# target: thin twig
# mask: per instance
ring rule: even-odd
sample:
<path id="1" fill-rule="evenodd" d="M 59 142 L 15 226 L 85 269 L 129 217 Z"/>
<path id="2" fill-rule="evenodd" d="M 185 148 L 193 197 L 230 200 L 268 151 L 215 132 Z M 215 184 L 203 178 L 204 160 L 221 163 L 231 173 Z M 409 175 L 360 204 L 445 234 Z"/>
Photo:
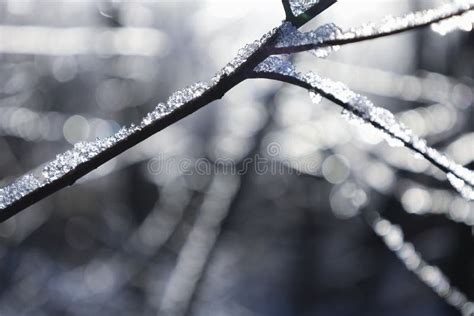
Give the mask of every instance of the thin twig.
<path id="1" fill-rule="evenodd" d="M 309 83 L 295 76 L 287 75 L 279 73 L 269 72 L 254 72 L 254 78 L 259 79 L 269 79 L 287 83 L 298 86 L 310 91 L 314 91 L 329 100 L 339 105 L 343 108 L 360 117 L 360 113 L 354 113 L 353 107 L 349 103 L 345 102 L 333 94 L 323 89 L 319 89 L 313 86 Z M 413 141 L 408 141 L 402 137 L 394 133 L 382 125 L 378 122 L 368 118 L 367 121 L 373 126 L 379 130 L 402 142 L 404 146 L 410 149 L 414 152 L 422 156 L 432 164 L 447 174 L 453 174 L 466 183 L 473 186 L 473 184 L 470 179 L 466 179 L 462 173 L 458 172 L 458 169 L 448 167 L 439 162 L 433 155 L 426 151 L 421 150 L 415 145 Z"/>
<path id="2" fill-rule="evenodd" d="M 60 177 L 28 192 L 0 210 L 0 221 L 4 221 L 22 210 L 67 186 L 72 184 L 78 179 L 87 174 L 118 155 L 170 125 L 189 115 L 204 106 L 222 97 L 230 90 L 244 80 L 255 77 L 252 73 L 254 68 L 270 55 L 277 51 L 272 51 L 279 32 L 275 32 L 268 41 L 247 58 L 245 62 L 236 68 L 232 73 L 222 76 L 217 83 L 200 95 L 194 98 L 160 119 L 128 136 L 85 162 L 81 163 Z M 474 5 L 468 9 L 438 18 L 422 24 L 386 32 L 360 37 L 345 39 L 328 40 L 321 44 L 326 46 L 341 45 L 358 42 L 364 40 L 373 39 L 403 32 L 411 29 L 423 27 L 460 14 L 472 9 Z M 295 27 L 301 26 L 336 2 L 336 0 L 323 0 L 298 17 L 298 21 L 292 22 Z M 283 77 L 279 74 L 276 79 L 274 75 L 266 74 L 264 78 L 260 73 L 261 78 L 273 79 L 291 83 L 308 88 L 306 83 L 291 77 Z M 460 178 L 456 173 L 443 166 L 426 154 L 422 153 L 433 164 L 445 172 L 454 174 Z M 303 46 L 291 47 L 295 51 L 312 49 L 318 47 L 312 44 L 308 47 Z M 343 103 L 321 91 L 322 95 L 344 107 Z M 406 146 L 418 152 L 411 143 Z M 382 127 L 373 122 L 375 127 Z M 281 49 L 280 53 L 285 52 Z"/>
<path id="3" fill-rule="evenodd" d="M 435 17 L 430 20 L 384 31 L 370 34 L 358 35 L 351 37 L 337 37 L 334 39 L 325 39 L 321 42 L 313 43 L 307 43 L 300 45 L 285 47 L 273 47 L 269 48 L 269 53 L 274 55 L 281 54 L 288 54 L 307 51 L 319 48 L 334 46 L 340 46 L 389 36 L 413 30 L 424 28 L 443 21 L 463 14 L 474 9 L 474 4 L 467 7 L 439 17 Z M 412 14 L 420 14 L 423 12 L 416 12 Z M 346 33 L 352 32 L 350 29 Z"/>

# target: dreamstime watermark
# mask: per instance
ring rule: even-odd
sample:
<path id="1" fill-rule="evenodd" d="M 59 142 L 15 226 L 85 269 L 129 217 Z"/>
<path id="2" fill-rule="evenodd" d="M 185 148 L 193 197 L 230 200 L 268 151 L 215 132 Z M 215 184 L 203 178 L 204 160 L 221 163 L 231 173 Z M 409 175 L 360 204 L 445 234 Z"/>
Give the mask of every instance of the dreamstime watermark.
<path id="1" fill-rule="evenodd" d="M 320 164 L 318 159 L 314 159 L 314 155 L 309 155 L 291 159 L 284 159 L 282 153 L 280 144 L 273 142 L 267 145 L 267 146 L 264 154 L 259 154 L 237 161 L 232 159 L 220 158 L 213 160 L 205 158 L 193 158 L 161 155 L 148 161 L 148 170 L 152 175 L 174 174 L 178 174 L 190 176 L 202 176 L 220 174 L 236 175 L 240 176 L 249 172 L 253 172 L 258 175 L 270 174 L 271 175 L 297 175 L 309 173 L 313 173 L 318 169 Z"/>

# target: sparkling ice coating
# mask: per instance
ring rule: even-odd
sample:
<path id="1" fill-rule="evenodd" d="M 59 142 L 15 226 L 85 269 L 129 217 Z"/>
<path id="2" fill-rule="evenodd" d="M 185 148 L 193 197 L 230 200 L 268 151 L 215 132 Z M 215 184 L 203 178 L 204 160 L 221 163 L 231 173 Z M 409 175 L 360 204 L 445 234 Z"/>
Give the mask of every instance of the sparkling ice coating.
<path id="1" fill-rule="evenodd" d="M 470 200 L 474 199 L 473 189 L 474 185 L 474 172 L 458 164 L 446 156 L 435 149 L 428 146 L 425 140 L 417 136 L 409 129 L 404 125 L 398 121 L 392 113 L 386 109 L 376 106 L 366 97 L 355 92 L 350 89 L 343 83 L 320 77 L 316 74 L 311 72 L 304 74 L 298 73 L 291 62 L 281 57 L 272 56 L 268 58 L 257 67 L 254 71 L 261 72 L 275 73 L 280 75 L 292 77 L 307 84 L 316 90 L 342 103 L 344 107 L 343 115 L 351 121 L 359 122 L 367 122 L 382 132 L 390 145 L 397 146 L 405 146 L 410 148 L 430 161 L 434 164 L 447 170 L 448 179 L 455 189 L 459 191 L 463 197 Z"/>
<path id="2" fill-rule="evenodd" d="M 198 83 L 173 94 L 166 103 L 161 103 L 151 112 L 147 114 L 139 124 L 123 128 L 112 136 L 92 142 L 82 142 L 75 145 L 73 149 L 57 156 L 55 160 L 45 165 L 40 172 L 32 172 L 21 177 L 8 186 L 0 189 L 0 209 L 4 209 L 28 194 L 58 179 L 99 154 L 168 114 L 197 97 L 219 82 L 221 78 L 232 73 L 240 66 L 272 36 L 276 28 L 255 42 L 244 47 L 232 61 L 213 77 L 210 83 Z M 421 154 L 449 170 L 448 178 L 452 185 L 467 199 L 474 199 L 473 187 L 474 181 L 473 172 L 457 164 L 439 152 L 427 146 L 425 141 L 417 137 L 408 129 L 396 121 L 392 113 L 384 109 L 376 107 L 366 98 L 353 92 L 342 84 L 321 78 L 314 74 L 300 75 L 289 62 L 281 63 L 278 59 L 270 58 L 255 69 L 259 71 L 274 72 L 296 77 L 333 96 L 348 106 L 345 116 L 354 119 L 362 119 L 378 126 L 385 132 L 390 143 L 395 145 L 408 144 Z M 313 44 L 315 48 L 314 53 L 320 57 L 325 57 L 338 47 L 318 47 L 326 42 L 387 34 L 408 28 L 428 24 L 438 20 L 443 20 L 431 27 L 441 35 L 456 29 L 471 30 L 474 19 L 472 11 L 464 12 L 474 8 L 474 0 L 458 0 L 442 5 L 437 8 L 408 14 L 402 17 L 387 17 L 381 24 L 369 23 L 342 32 L 335 24 L 324 25 L 314 31 L 303 33 L 286 24 L 279 28 L 281 34 L 275 47 L 290 47 Z M 318 0 L 289 0 L 293 15 L 299 15 L 318 3 Z"/>
<path id="3" fill-rule="evenodd" d="M 36 170 L 21 177 L 9 185 L 0 189 L 0 210 L 8 207 L 22 198 L 43 187 L 61 178 L 67 174 L 75 170 L 80 165 L 88 162 L 98 155 L 122 142 L 130 136 L 141 131 L 143 129 L 161 119 L 194 99 L 199 97 L 219 82 L 224 77 L 230 75 L 275 34 L 276 28 L 267 33 L 260 39 L 240 49 L 236 57 L 212 78 L 210 83 L 203 82 L 199 82 L 172 94 L 169 98 L 166 103 L 161 103 L 156 106 L 154 110 L 145 115 L 138 125 L 133 124 L 128 127 L 124 127 L 112 136 L 90 142 L 80 142 L 75 144 L 73 148 L 61 154 L 57 155 L 54 160 L 44 165 L 40 170 Z"/>
<path id="4" fill-rule="evenodd" d="M 432 30 L 440 34 L 444 35 L 452 31 L 460 29 L 467 31 L 471 31 L 474 23 L 474 0 L 456 0 L 433 9 L 409 13 L 403 16 L 396 17 L 388 16 L 378 23 L 370 22 L 343 31 L 334 24 L 327 24 L 320 27 L 315 30 L 307 32 L 301 32 L 295 28 L 289 23 L 285 24 L 281 29 L 278 41 L 275 47 L 280 49 L 287 48 L 289 52 L 291 48 L 306 46 L 310 46 L 316 50 L 316 55 L 323 57 L 338 47 L 330 44 L 339 41 L 347 41 L 381 36 L 408 29 L 431 24 Z"/>

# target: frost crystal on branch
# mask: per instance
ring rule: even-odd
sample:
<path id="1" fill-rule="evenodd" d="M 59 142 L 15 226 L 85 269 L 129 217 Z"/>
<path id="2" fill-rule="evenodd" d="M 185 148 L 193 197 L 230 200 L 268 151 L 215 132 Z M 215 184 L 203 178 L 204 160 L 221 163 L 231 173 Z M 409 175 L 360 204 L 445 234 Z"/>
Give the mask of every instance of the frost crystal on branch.
<path id="1" fill-rule="evenodd" d="M 472 10 L 474 7 L 474 0 L 457 0 L 444 4 L 437 8 L 410 13 L 400 17 L 396 17 L 388 16 L 383 19 L 381 23 L 368 23 L 358 27 L 352 28 L 344 32 L 340 39 L 350 39 L 360 37 L 369 37 L 397 32 L 408 28 L 412 28 L 433 23 L 445 19 L 456 19 L 467 10 Z"/>
<path id="2" fill-rule="evenodd" d="M 432 30 L 436 32 L 441 35 L 445 35 L 451 32 L 456 30 L 460 30 L 469 32 L 473 29 L 474 21 L 474 11 L 469 11 L 464 14 L 447 19 L 435 24 L 431 25 Z"/>
<path id="3" fill-rule="evenodd" d="M 379 23 L 368 23 L 342 31 L 340 28 L 333 24 L 324 25 L 314 31 L 306 32 L 300 32 L 293 27 L 285 25 L 282 27 L 279 38 L 273 53 L 285 53 L 315 49 L 318 56 L 318 50 L 328 46 L 329 53 L 340 44 L 361 41 L 367 39 L 379 37 L 400 32 L 419 27 L 426 26 L 431 24 L 433 30 L 443 35 L 456 29 L 471 30 L 474 20 L 474 13 L 470 10 L 474 10 L 474 0 L 458 0 L 444 4 L 437 8 L 410 13 L 399 17 L 387 16 Z M 319 55 L 323 57 L 327 56 L 328 52 L 320 51 Z"/>
<path id="4" fill-rule="evenodd" d="M 214 85 L 224 76 L 232 74 L 235 70 L 244 64 L 250 56 L 251 56 L 259 49 L 277 32 L 278 28 L 274 28 L 269 32 L 264 35 L 261 39 L 257 40 L 250 44 L 245 45 L 244 47 L 239 50 L 237 56 L 232 60 L 214 76 L 211 81 Z"/>
<path id="5" fill-rule="evenodd" d="M 171 95 L 166 104 L 161 103 L 151 112 L 146 115 L 138 126 L 133 124 L 129 127 L 124 127 L 112 136 L 101 139 L 91 142 L 81 142 L 74 145 L 73 149 L 57 155 L 56 159 L 46 164 L 40 173 L 35 172 L 27 174 L 8 186 L 0 189 L 0 209 L 4 209 L 21 198 L 50 183 L 60 178 L 74 170 L 80 165 L 87 162 L 93 158 L 149 125 L 167 115 L 183 105 L 200 96 L 211 87 L 206 83 L 198 83 L 178 91 Z"/>
<path id="6" fill-rule="evenodd" d="M 448 174 L 452 174 L 449 178 L 455 189 L 459 191 L 466 199 L 473 199 L 472 190 L 474 186 L 474 173 L 470 170 L 458 164 L 446 156 L 435 149 L 428 146 L 425 140 L 417 136 L 409 129 L 397 120 L 391 112 L 383 108 L 377 107 L 366 97 L 356 93 L 350 89 L 343 83 L 320 77 L 316 74 L 311 72 L 304 74 L 299 73 L 292 67 L 290 62 L 278 57 L 271 57 L 266 60 L 256 68 L 258 78 L 258 72 L 264 73 L 275 74 L 283 77 L 273 78 L 279 80 L 284 81 L 288 79 L 299 82 L 301 86 L 317 92 L 343 106 L 345 110 L 343 113 L 345 117 L 358 122 L 362 120 L 372 125 L 383 133 L 389 144 L 397 146 L 405 146 L 410 148 L 421 155 Z M 293 69 L 289 73 L 287 69 Z M 453 181 L 454 177 L 459 180 Z"/>
<path id="7" fill-rule="evenodd" d="M 391 112 L 383 108 L 377 107 L 367 98 L 354 92 L 342 83 L 333 81 L 329 79 L 324 79 L 312 73 L 308 73 L 300 78 L 315 88 L 335 98 L 343 103 L 346 107 L 345 109 L 382 131 L 389 144 L 397 146 L 404 145 L 411 148 L 422 155 L 436 165 L 449 171 L 450 177 L 450 181 L 457 190 L 467 199 L 473 199 L 472 189 L 474 185 L 474 173 L 453 161 L 445 155 L 428 146 L 425 140 L 418 137 L 409 129 L 397 120 Z M 457 177 L 459 181 L 452 182 L 452 177 Z"/>
<path id="8" fill-rule="evenodd" d="M 297 16 L 304 13 L 305 12 L 311 8 L 319 3 L 319 0 L 289 0 L 290 5 L 293 15 Z"/>
<path id="9" fill-rule="evenodd" d="M 451 173 L 448 173 L 447 177 L 452 186 L 458 190 L 463 197 L 468 200 L 474 200 L 474 188 L 463 180 L 459 178 L 455 175 Z M 471 171 L 471 175 L 472 177 L 472 173 Z"/>
<path id="10" fill-rule="evenodd" d="M 315 30 L 307 32 L 301 32 L 290 23 L 286 21 L 279 30 L 279 35 L 275 47 L 278 48 L 294 47 L 315 44 L 321 44 L 328 41 L 338 39 L 342 34 L 341 29 L 332 23 L 326 24 L 319 27 Z M 319 58 L 327 57 L 332 51 L 339 49 L 339 46 L 331 46 L 318 48 L 311 51 Z"/>
<path id="11" fill-rule="evenodd" d="M 271 72 L 278 73 L 290 76 L 296 76 L 297 74 L 295 66 L 289 61 L 284 59 L 279 56 L 270 56 L 263 62 L 258 65 L 253 71 L 260 72 Z"/>

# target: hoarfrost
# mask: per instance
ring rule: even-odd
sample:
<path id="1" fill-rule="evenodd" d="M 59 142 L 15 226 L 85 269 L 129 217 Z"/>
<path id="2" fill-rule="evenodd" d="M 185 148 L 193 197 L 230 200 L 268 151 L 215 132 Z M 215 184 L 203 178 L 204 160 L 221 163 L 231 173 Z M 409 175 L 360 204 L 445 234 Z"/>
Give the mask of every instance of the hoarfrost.
<path id="1" fill-rule="evenodd" d="M 282 74 L 288 76 L 296 76 L 297 74 L 295 66 L 289 61 L 282 57 L 278 56 L 270 56 L 263 62 L 258 65 L 253 71 L 259 72 L 263 72 L 274 73 Z"/>
<path id="2" fill-rule="evenodd" d="M 308 49 L 315 48 L 314 53 L 319 57 L 325 57 L 333 51 L 338 49 L 337 42 L 342 42 L 360 39 L 377 37 L 431 24 L 433 30 L 443 35 L 458 29 L 468 31 L 472 30 L 474 19 L 474 0 L 457 0 L 432 9 L 409 13 L 403 16 L 398 17 L 388 16 L 378 23 L 370 22 L 343 31 L 339 27 L 332 23 L 324 25 L 312 31 L 306 32 L 300 32 L 288 22 L 282 26 L 279 35 L 278 41 L 274 47 L 279 51 L 292 48 Z"/>
<path id="3" fill-rule="evenodd" d="M 257 40 L 250 44 L 245 45 L 244 47 L 239 50 L 237 56 L 232 60 L 224 67 L 211 79 L 211 83 L 215 84 L 219 81 L 225 76 L 231 74 L 248 60 L 248 58 L 270 40 L 279 28 L 275 28 L 267 33 L 259 40 Z"/>
<path id="4" fill-rule="evenodd" d="M 464 198 L 473 199 L 474 173 L 470 170 L 458 164 L 446 156 L 435 149 L 428 146 L 425 140 L 417 136 L 408 128 L 397 120 L 391 112 L 386 109 L 376 106 L 366 97 L 356 93 L 340 82 L 336 82 L 326 78 L 321 78 L 316 74 L 311 72 L 304 74 L 298 73 L 290 61 L 274 56 L 261 63 L 254 71 L 273 73 L 293 78 L 310 86 L 310 92 L 319 92 L 341 104 L 344 108 L 343 115 L 346 118 L 359 124 L 363 121 L 369 123 L 382 132 L 389 145 L 396 146 L 405 146 L 413 149 L 416 153 L 420 154 L 435 165 L 445 170 L 447 173 L 452 174 L 449 178 L 455 189 L 459 191 Z M 452 181 L 455 177 L 459 180 Z"/>
<path id="5" fill-rule="evenodd" d="M 466 200 L 474 200 L 474 190 L 472 186 L 468 184 L 463 180 L 451 173 L 448 173 L 447 177 L 452 186 L 456 188 Z"/>
<path id="6" fill-rule="evenodd" d="M 314 45 L 321 44 L 331 40 L 337 40 L 342 34 L 342 30 L 333 23 L 323 25 L 312 31 L 306 32 L 301 32 L 289 22 L 285 22 L 279 29 L 279 33 L 275 47 L 277 48 L 298 47 L 296 46 Z M 312 53 L 318 57 L 324 58 L 330 55 L 333 51 L 337 51 L 340 46 L 332 46 L 322 47 L 311 50 Z"/>

